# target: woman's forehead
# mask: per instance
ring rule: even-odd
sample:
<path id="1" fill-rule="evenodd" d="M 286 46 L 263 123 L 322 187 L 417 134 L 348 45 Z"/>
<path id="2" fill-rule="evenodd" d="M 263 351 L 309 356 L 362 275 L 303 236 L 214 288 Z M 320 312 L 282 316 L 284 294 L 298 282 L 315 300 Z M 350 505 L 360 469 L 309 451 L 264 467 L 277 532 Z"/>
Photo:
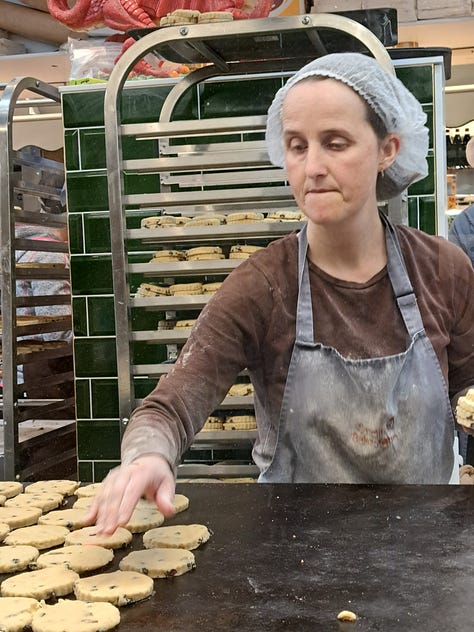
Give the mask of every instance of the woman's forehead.
<path id="1" fill-rule="evenodd" d="M 283 123 L 288 116 L 294 117 L 300 113 L 304 116 L 312 113 L 323 113 L 327 116 L 342 116 L 346 115 L 357 118 L 358 113 L 362 118 L 366 118 L 366 105 L 361 97 L 351 88 L 339 81 L 325 78 L 316 81 L 311 78 L 300 81 L 290 88 L 283 101 L 282 118 Z"/>

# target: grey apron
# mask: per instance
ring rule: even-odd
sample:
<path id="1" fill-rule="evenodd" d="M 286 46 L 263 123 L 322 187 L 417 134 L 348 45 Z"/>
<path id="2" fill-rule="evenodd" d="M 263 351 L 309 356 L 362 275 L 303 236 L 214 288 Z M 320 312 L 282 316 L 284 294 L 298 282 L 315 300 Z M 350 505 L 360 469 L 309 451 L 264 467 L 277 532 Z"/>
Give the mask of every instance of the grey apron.
<path id="1" fill-rule="evenodd" d="M 343 357 L 337 350 L 314 341 L 312 304 L 307 257 L 306 227 L 299 234 L 298 272 L 299 286 L 296 321 L 296 337 L 285 387 L 274 454 L 269 467 L 260 474 L 259 482 L 365 483 L 428 484 L 457 482 L 458 464 L 454 442 L 454 422 L 447 387 L 433 348 L 426 334 L 413 290 L 405 267 L 395 230 L 386 217 L 381 216 L 385 226 L 388 274 L 407 332 L 407 350 L 392 356 L 353 360 Z"/>

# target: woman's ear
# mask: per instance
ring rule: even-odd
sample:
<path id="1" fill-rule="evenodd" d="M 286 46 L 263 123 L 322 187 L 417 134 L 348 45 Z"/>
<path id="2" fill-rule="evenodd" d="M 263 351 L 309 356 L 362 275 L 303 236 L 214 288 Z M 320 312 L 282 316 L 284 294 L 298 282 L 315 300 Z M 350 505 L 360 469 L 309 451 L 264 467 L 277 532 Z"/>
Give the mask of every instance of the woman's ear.
<path id="1" fill-rule="evenodd" d="M 395 160 L 399 152 L 400 148 L 400 139 L 397 134 L 391 133 L 386 136 L 380 143 L 379 171 L 385 171 Z"/>

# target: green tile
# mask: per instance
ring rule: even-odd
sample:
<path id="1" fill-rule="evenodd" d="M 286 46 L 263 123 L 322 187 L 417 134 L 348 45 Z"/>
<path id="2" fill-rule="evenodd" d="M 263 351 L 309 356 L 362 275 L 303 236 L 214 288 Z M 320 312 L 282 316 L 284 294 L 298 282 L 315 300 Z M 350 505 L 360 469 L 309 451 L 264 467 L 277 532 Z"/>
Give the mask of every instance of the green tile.
<path id="1" fill-rule="evenodd" d="M 67 174 L 67 185 L 68 207 L 69 212 L 102 211 L 108 210 L 108 187 L 107 176 L 105 173 L 91 172 L 86 173 L 71 173 Z"/>
<path id="2" fill-rule="evenodd" d="M 105 478 L 109 471 L 120 465 L 120 461 L 119 460 L 115 461 L 94 461 L 94 482 L 101 482 Z M 120 455 L 118 453 L 117 457 L 118 459 Z"/>
<path id="3" fill-rule="evenodd" d="M 408 197 L 408 221 L 410 227 L 419 228 L 418 213 L 418 197 Z"/>
<path id="4" fill-rule="evenodd" d="M 73 296 L 72 301 L 73 327 L 74 335 L 77 337 L 83 337 L 88 335 L 87 316 L 87 306 L 85 297 L 81 297 Z"/>
<path id="5" fill-rule="evenodd" d="M 91 380 L 92 402 L 92 414 L 93 418 L 110 418 L 119 417 L 118 387 L 118 383 L 116 379 L 102 380 Z"/>
<path id="6" fill-rule="evenodd" d="M 158 379 L 154 378 L 134 378 L 134 387 L 135 397 L 139 399 L 146 397 L 154 389 L 157 384 Z"/>
<path id="7" fill-rule="evenodd" d="M 80 168 L 78 140 L 79 135 L 78 130 L 75 129 L 71 130 L 65 130 L 64 137 L 64 146 L 65 166 L 67 171 L 75 170 L 79 170 Z"/>
<path id="8" fill-rule="evenodd" d="M 433 195 L 435 190 L 435 176 L 434 159 L 432 155 L 427 158 L 429 174 L 423 179 L 411 185 L 408 189 L 408 195 Z"/>
<path id="9" fill-rule="evenodd" d="M 136 123 L 157 121 L 164 102 L 173 85 L 168 85 L 148 87 L 144 86 L 136 88 L 128 88 L 123 91 L 121 105 L 121 114 L 123 123 Z"/>
<path id="10" fill-rule="evenodd" d="M 105 87 L 103 91 L 86 91 L 66 93 L 62 95 L 62 104 L 64 128 L 96 126 L 104 124 L 104 99 Z"/>
<path id="11" fill-rule="evenodd" d="M 88 129 L 80 130 L 80 144 L 81 166 L 82 170 L 89 169 L 97 169 L 106 168 L 105 137 L 104 128 L 96 128 L 94 129 Z"/>
<path id="12" fill-rule="evenodd" d="M 419 197 L 420 219 L 420 224 L 419 228 L 424 231 L 435 236 L 436 232 L 436 207 L 434 197 Z"/>
<path id="13" fill-rule="evenodd" d="M 101 252 L 106 253 L 110 252 L 111 248 L 110 233 L 110 217 L 108 213 L 87 213 L 83 215 L 84 227 L 84 243 L 85 252 L 92 253 L 97 253 Z"/>
<path id="14" fill-rule="evenodd" d="M 128 123 L 155 122 L 159 120 L 160 113 L 167 96 L 173 88 L 172 84 L 167 85 L 143 87 L 125 90 L 122 97 L 121 109 L 122 123 Z M 185 92 L 174 107 L 172 120 L 181 120 L 194 119 L 198 117 L 198 105 L 196 88 L 193 86 Z"/>
<path id="15" fill-rule="evenodd" d="M 112 267 L 110 256 L 96 256 L 77 256 L 71 257 L 71 277 L 72 291 L 73 295 L 106 294 L 113 294 Z"/>
<path id="16" fill-rule="evenodd" d="M 212 454 L 212 450 L 197 450 L 193 449 L 184 453 L 181 462 L 186 463 L 209 463 L 213 461 Z"/>
<path id="17" fill-rule="evenodd" d="M 69 214 L 68 219 L 69 241 L 69 245 L 71 254 L 82 254 L 84 251 L 83 235 L 83 231 L 82 216 L 79 214 Z"/>
<path id="18" fill-rule="evenodd" d="M 144 330 L 152 330 L 157 328 L 157 324 L 159 320 L 163 320 L 165 316 L 164 312 L 139 308 L 133 308 L 131 311 L 131 322 L 133 331 Z"/>
<path id="19" fill-rule="evenodd" d="M 144 193 L 155 193 L 160 191 L 160 175 L 157 173 L 124 172 L 124 189 L 125 195 L 128 195 Z"/>
<path id="20" fill-rule="evenodd" d="M 122 155 L 125 160 L 136 159 L 156 158 L 159 154 L 158 145 L 158 139 L 138 139 L 132 136 L 122 136 Z"/>
<path id="21" fill-rule="evenodd" d="M 424 66 L 416 66 L 396 67 L 396 75 L 402 82 L 414 95 L 421 103 L 431 103 L 433 100 L 433 84 L 432 73 L 433 75 L 432 65 L 428 65 Z"/>
<path id="22" fill-rule="evenodd" d="M 132 345 L 132 360 L 134 364 L 144 364 L 164 362 L 167 358 L 166 353 L 166 349 L 165 345 L 149 344 L 142 342 L 134 342 Z"/>
<path id="23" fill-rule="evenodd" d="M 89 380 L 84 380 L 78 379 L 75 381 L 76 403 L 76 411 L 78 419 L 89 419 L 91 415 L 90 406 L 90 395 Z"/>
<path id="24" fill-rule="evenodd" d="M 83 483 L 89 483 L 93 482 L 93 463 L 89 461 L 80 461 L 78 464 L 78 472 L 79 480 Z"/>
<path id="25" fill-rule="evenodd" d="M 80 460 L 111 459 L 119 458 L 120 452 L 119 421 L 79 421 L 77 425 L 78 443 L 78 455 Z"/>
<path id="26" fill-rule="evenodd" d="M 263 79 L 259 78 L 252 80 L 248 79 L 232 81 L 214 82 L 204 83 L 199 86 L 200 106 L 200 115 L 202 119 L 224 116 L 238 116 L 266 114 L 276 92 L 281 85 L 280 79 L 276 78 Z"/>
<path id="27" fill-rule="evenodd" d="M 88 302 L 89 328 L 90 335 L 94 336 L 115 335 L 114 301 L 114 297 L 89 297 Z"/>
<path id="28" fill-rule="evenodd" d="M 75 372 L 77 377 L 113 377 L 117 374 L 116 351 L 115 342 L 115 338 L 109 338 L 81 339 L 79 338 L 74 340 L 74 350 Z"/>

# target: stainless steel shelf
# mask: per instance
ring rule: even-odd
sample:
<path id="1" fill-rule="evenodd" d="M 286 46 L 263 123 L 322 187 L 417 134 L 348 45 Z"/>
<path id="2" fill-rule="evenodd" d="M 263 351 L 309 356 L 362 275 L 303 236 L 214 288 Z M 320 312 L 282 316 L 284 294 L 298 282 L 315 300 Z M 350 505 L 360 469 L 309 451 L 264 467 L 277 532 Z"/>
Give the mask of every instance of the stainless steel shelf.
<path id="1" fill-rule="evenodd" d="M 169 296 L 147 297 L 138 297 L 131 299 L 130 303 L 131 307 L 144 308 L 148 310 L 190 310 L 203 308 L 208 302 L 212 298 L 213 294 L 209 293 L 208 294 L 184 296 Z"/>
<path id="2" fill-rule="evenodd" d="M 213 478 L 224 477 L 246 477 L 248 476 L 257 477 L 260 473 L 257 466 L 249 464 L 241 464 L 237 465 L 233 464 L 220 464 L 210 465 L 185 463 L 178 466 L 178 483 L 180 478 L 191 477 Z"/>
<path id="3" fill-rule="evenodd" d="M 207 443 L 222 443 L 226 442 L 231 443 L 249 442 L 253 443 L 257 437 L 257 430 L 222 430 L 218 431 L 203 431 L 198 433 L 194 438 L 194 442 L 198 444 Z M 198 446 L 202 449 L 202 445 Z"/>
<path id="4" fill-rule="evenodd" d="M 253 409 L 254 404 L 254 400 L 253 396 L 246 396 L 244 397 L 226 397 L 216 408 L 216 410 L 224 410 Z M 224 436 L 226 432 L 230 432 L 233 437 L 233 433 L 238 432 L 246 432 L 244 431 L 216 431 L 216 436 L 221 438 L 225 438 Z M 140 406 L 143 400 L 137 399 L 135 402 L 135 406 Z M 205 436 L 209 436 L 214 431 L 205 431 Z"/>
<path id="5" fill-rule="evenodd" d="M 157 344 L 184 344 L 190 335 L 191 328 L 179 328 L 181 329 L 163 330 L 136 331 L 131 333 L 131 339 L 135 341 L 146 342 Z"/>
<path id="6" fill-rule="evenodd" d="M 164 263 L 160 264 L 150 263 L 138 263 L 130 264 L 128 268 L 130 273 L 140 273 L 147 277 L 164 277 L 193 276 L 209 274 L 216 275 L 226 275 L 238 266 L 244 260 L 234 259 L 226 259 L 222 260 L 198 261 L 188 261 Z"/>
<path id="7" fill-rule="evenodd" d="M 302 228 L 305 222 L 293 221 L 280 222 L 257 222 L 246 224 L 227 224 L 209 227 L 185 227 L 148 229 L 132 229 L 127 231 L 127 238 L 139 240 L 146 244 L 163 243 L 180 243 L 213 240 L 237 240 L 274 238 Z"/>
<path id="8" fill-rule="evenodd" d="M 134 376 L 153 377 L 158 377 L 165 374 L 169 373 L 174 365 L 174 363 L 159 363 L 157 364 L 142 364 L 132 365 L 131 372 Z M 238 374 L 241 376 L 248 375 L 248 370 L 244 369 L 243 371 Z"/>

